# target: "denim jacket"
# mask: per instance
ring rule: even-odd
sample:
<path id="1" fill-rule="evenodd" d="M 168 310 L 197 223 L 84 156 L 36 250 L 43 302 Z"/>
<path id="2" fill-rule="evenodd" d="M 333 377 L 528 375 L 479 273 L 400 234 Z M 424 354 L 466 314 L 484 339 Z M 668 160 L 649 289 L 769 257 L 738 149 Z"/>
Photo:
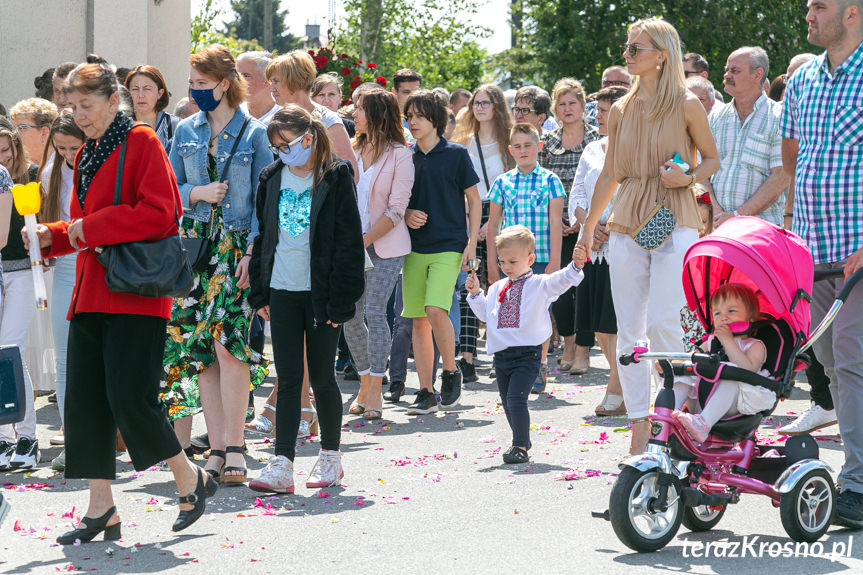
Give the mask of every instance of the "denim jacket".
<path id="1" fill-rule="evenodd" d="M 218 139 L 217 166 L 219 181 L 228 180 L 228 191 L 221 204 L 224 224 L 229 231 L 250 230 L 248 241 L 253 243 L 258 234 L 258 221 L 254 214 L 256 188 L 261 170 L 274 161 L 265 127 L 253 117 L 249 122 L 237 148 L 226 177 L 224 163 L 227 159 L 242 125 L 248 114 L 239 108 Z M 180 122 L 174 135 L 169 158 L 176 176 L 183 204 L 185 216 L 198 221 L 208 221 L 210 212 L 210 204 L 201 200 L 190 206 L 190 195 L 192 188 L 210 183 L 207 171 L 208 140 L 212 136 L 205 112 L 199 112 Z"/>

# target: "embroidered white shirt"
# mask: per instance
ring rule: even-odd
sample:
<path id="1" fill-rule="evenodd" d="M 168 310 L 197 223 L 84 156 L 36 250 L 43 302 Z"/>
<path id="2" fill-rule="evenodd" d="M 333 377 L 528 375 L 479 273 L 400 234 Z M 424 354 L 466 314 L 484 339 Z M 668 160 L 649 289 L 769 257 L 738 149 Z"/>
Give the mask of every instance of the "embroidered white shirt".
<path id="1" fill-rule="evenodd" d="M 583 271 L 572 264 L 550 275 L 529 273 L 514 280 L 507 278 L 497 281 L 489 287 L 487 296 L 482 292 L 468 296 L 467 300 L 476 317 L 486 323 L 487 353 L 491 354 L 509 347 L 541 345 L 552 335 L 552 327 L 548 311 L 549 305 L 570 288 L 579 284 L 583 278 Z"/>

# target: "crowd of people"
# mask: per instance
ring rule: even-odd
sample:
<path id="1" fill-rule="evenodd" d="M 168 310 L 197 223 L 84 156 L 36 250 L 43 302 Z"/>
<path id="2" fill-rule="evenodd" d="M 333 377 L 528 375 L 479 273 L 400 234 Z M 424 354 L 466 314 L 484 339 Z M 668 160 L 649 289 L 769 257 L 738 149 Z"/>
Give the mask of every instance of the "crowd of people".
<path id="1" fill-rule="evenodd" d="M 51 441 L 66 448 L 51 466 L 90 483 L 88 511 L 78 527 L 57 540 L 62 543 L 121 535 L 111 490 L 117 444 L 124 443 L 137 470 L 164 460 L 173 472 L 182 505 L 174 530 L 182 530 L 199 518 L 218 485 L 244 485 L 261 492 L 294 493 L 295 441 L 320 432 L 320 454 L 305 484 L 309 489 L 334 485 L 344 476 L 339 440 L 344 409 L 336 373 L 355 374 L 360 387 L 347 412 L 371 421 L 384 417 L 384 402 L 402 404 L 411 350 L 420 387 L 406 413 L 417 416 L 458 405 L 463 383 L 477 381 L 475 362 L 483 338 L 513 438 L 504 463 L 529 461 L 529 394 L 546 390 L 550 349 L 561 344 L 559 371 L 579 375 L 590 369 L 590 350 L 596 343 L 612 368 L 597 415 L 628 415 L 632 425 L 630 454 L 647 450 L 653 369 L 645 363 L 618 370 L 617 356 L 646 340 L 657 350 L 691 349 L 697 344 L 680 282 L 684 253 L 693 242 L 735 216 L 755 216 L 796 232 L 809 244 L 817 268 L 844 268 L 846 277 L 863 266 L 863 80 L 863 7 L 858 0 L 824 0 L 809 7 L 809 41 L 825 53 L 797 55 L 771 83 L 768 53 L 761 47 L 739 47 L 724 62 L 723 95 L 708 80 L 709 64 L 701 54 L 683 53 L 676 29 L 659 18 L 632 23 L 621 54 L 626 66 L 611 66 L 592 94 L 576 78 L 559 78 L 550 93 L 536 85 L 505 91 L 493 84 L 454 90 L 430 89 L 413 69 L 398 70 L 388 91 L 376 83 L 361 84 L 344 100 L 340 76 L 318 73 L 310 54 L 249 52 L 234 58 L 224 46 L 212 45 L 190 56 L 189 93 L 167 112 L 170 94 L 160 70 L 148 64 L 120 70 L 97 56 L 55 67 L 40 96 L 19 102 L 0 118 L 0 192 L 27 181 L 41 181 L 43 198 L 38 234 L 51 289 L 49 318 L 34 316 L 34 289 L 23 222 L 7 193 L 0 194 L 3 293 L 0 305 L 0 345 L 17 345 L 24 353 L 27 400 L 23 422 L 0 427 L 0 470 L 31 469 L 40 463 L 33 403 L 35 378 L 50 347 L 62 428 Z M 803 433 L 839 422 L 847 460 L 839 476 L 838 522 L 863 527 L 863 294 L 853 292 L 807 370 L 813 405 L 780 432 Z M 103 246 L 165 238 L 179 232 L 194 272 L 191 290 L 177 299 L 111 292 L 99 254 Z M 246 474 L 244 432 L 275 433 L 275 452 L 258 478 Z M 731 394 L 707 419 L 686 413 L 687 428 L 700 438 L 719 417 L 736 412 Z M 812 322 L 822 319 L 844 280 L 816 283 Z M 278 376 L 260 414 L 250 399 L 274 363 Z M 670 214 L 660 235 L 643 232 L 658 214 Z M 192 417 L 203 413 L 207 433 L 192 438 Z M 203 470 L 189 459 L 203 449 L 209 453 Z M 265 331 L 271 333 L 273 358 L 263 357 Z M 45 320 L 51 325 L 36 341 L 27 338 Z"/>

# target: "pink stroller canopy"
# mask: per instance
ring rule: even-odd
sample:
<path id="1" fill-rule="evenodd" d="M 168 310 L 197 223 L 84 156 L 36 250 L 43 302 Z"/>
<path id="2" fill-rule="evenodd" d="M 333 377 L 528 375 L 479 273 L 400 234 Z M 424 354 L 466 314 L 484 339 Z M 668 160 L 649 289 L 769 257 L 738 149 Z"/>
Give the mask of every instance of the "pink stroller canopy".
<path id="1" fill-rule="evenodd" d="M 737 283 L 749 286 L 758 294 L 761 311 L 786 320 L 795 333 L 808 338 L 810 326 L 810 303 L 801 295 L 812 296 L 814 266 L 811 254 L 803 240 L 796 235 L 756 217 L 740 216 L 729 220 L 711 234 L 695 242 L 686 253 L 684 261 L 683 284 L 688 306 L 695 311 L 705 328 L 710 330 L 712 323 L 708 300 L 715 289 L 724 283 Z"/>

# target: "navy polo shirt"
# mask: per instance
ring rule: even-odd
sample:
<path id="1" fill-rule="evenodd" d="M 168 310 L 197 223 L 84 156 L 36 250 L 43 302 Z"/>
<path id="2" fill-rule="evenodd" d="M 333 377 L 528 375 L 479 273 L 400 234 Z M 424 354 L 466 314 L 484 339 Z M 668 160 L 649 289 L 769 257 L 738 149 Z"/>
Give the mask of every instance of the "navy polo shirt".
<path id="1" fill-rule="evenodd" d="M 448 141 L 442 136 L 439 142 L 427 155 L 415 144 L 411 145 L 415 170 L 415 178 L 408 208 L 424 211 L 428 216 L 426 223 L 419 229 L 409 229 L 413 252 L 425 254 L 448 252 L 463 252 L 467 244 L 468 236 L 464 191 L 480 182 L 465 147 Z"/>

